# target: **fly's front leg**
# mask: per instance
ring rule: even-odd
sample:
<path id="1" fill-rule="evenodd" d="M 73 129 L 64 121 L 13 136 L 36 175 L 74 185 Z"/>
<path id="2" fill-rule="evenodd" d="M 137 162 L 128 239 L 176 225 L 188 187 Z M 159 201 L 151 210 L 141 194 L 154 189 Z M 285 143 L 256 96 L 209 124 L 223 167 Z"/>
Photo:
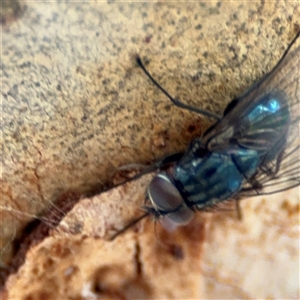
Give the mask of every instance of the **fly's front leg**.
<path id="1" fill-rule="evenodd" d="M 113 186 L 115 187 L 123 184 L 130 181 L 138 179 L 144 175 L 155 171 L 159 169 L 167 167 L 171 164 L 176 162 L 181 159 L 184 154 L 184 152 L 178 152 L 171 155 L 169 155 L 163 158 L 158 160 L 151 165 L 149 166 L 141 164 L 131 164 L 123 166 L 119 168 L 118 169 L 114 176 L 116 177 L 118 173 L 120 177 L 120 172 L 121 174 L 122 180 Z M 129 173 L 133 171 L 138 172 L 137 171 L 141 170 L 141 171 L 131 177 L 127 175 Z M 126 172 L 127 174 L 122 174 L 122 172 Z M 128 178 L 124 180 L 127 176 Z"/>

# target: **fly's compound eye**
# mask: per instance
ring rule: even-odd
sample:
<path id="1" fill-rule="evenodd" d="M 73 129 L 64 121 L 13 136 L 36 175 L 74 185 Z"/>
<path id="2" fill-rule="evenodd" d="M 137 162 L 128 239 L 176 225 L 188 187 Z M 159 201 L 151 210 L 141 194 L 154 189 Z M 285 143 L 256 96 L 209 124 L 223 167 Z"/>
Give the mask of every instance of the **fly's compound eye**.
<path id="1" fill-rule="evenodd" d="M 178 225 L 186 225 L 192 220 L 194 213 L 186 204 L 182 196 L 175 185 L 172 181 L 167 175 L 163 174 L 159 174 L 154 177 L 149 186 L 147 190 L 147 195 L 155 211 L 155 215 L 167 218 L 172 222 Z"/>

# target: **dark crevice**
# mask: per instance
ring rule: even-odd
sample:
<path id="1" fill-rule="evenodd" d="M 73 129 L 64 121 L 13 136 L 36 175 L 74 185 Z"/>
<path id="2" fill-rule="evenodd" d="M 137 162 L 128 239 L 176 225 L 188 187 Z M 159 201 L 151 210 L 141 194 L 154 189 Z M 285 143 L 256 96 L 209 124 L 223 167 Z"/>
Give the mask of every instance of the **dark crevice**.
<path id="1" fill-rule="evenodd" d="M 52 207 L 48 209 L 47 213 L 43 215 L 40 219 L 36 219 L 29 223 L 24 229 L 21 235 L 13 241 L 14 255 L 12 260 L 5 269 L 1 269 L 0 279 L 0 291 L 4 289 L 6 278 L 7 280 L 8 276 L 17 272 L 20 266 L 24 263 L 27 251 L 34 245 L 38 244 L 44 240 L 49 234 L 50 230 L 58 225 L 63 218 L 73 207 L 79 200 L 81 195 L 75 192 L 68 192 L 60 197 L 60 198 Z"/>
<path id="2" fill-rule="evenodd" d="M 141 248 L 138 240 L 136 240 L 135 246 L 134 263 L 135 261 L 136 274 L 137 278 L 140 278 L 142 275 L 143 271 L 143 265 L 141 259 Z"/>

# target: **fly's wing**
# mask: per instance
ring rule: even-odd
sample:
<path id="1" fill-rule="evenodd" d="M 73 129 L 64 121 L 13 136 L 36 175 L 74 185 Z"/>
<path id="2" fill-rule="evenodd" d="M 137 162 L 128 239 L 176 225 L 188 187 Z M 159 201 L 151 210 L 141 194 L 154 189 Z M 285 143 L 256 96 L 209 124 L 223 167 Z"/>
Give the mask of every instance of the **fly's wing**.
<path id="1" fill-rule="evenodd" d="M 250 181 L 245 184 L 237 197 L 241 198 L 259 195 L 266 195 L 275 193 L 287 190 L 300 185 L 300 140 L 299 136 L 300 132 L 299 127 L 292 136 L 295 138 L 294 142 L 287 143 L 283 156 L 279 158 L 279 163 L 280 163 L 278 172 L 274 174 L 270 174 L 262 169 L 258 169 L 257 173 L 255 174 L 254 181 Z"/>
<path id="2" fill-rule="evenodd" d="M 259 82 L 255 84 L 245 93 L 235 100 L 235 105 L 225 114 L 224 118 L 205 134 L 203 141 L 209 151 L 227 151 L 233 147 L 240 146 L 247 148 L 250 144 L 252 149 L 257 149 L 261 157 L 271 157 L 264 166 L 264 160 L 259 167 L 252 181 L 245 184 L 244 188 L 241 192 L 240 196 L 244 196 L 259 194 L 269 194 L 288 189 L 294 186 L 300 185 L 300 113 L 300 31 L 288 50 L 272 71 L 262 78 Z M 265 115 L 263 118 L 255 118 L 249 123 L 249 116 L 260 104 L 266 97 L 272 97 L 272 95 L 281 98 L 282 109 L 281 113 Z M 288 126 L 282 127 L 278 126 L 288 116 Z M 283 130 L 278 135 L 278 129 Z M 273 137 L 277 138 L 276 142 Z M 288 111 L 287 115 L 284 111 Z M 268 154 L 273 153 L 273 156 Z"/>

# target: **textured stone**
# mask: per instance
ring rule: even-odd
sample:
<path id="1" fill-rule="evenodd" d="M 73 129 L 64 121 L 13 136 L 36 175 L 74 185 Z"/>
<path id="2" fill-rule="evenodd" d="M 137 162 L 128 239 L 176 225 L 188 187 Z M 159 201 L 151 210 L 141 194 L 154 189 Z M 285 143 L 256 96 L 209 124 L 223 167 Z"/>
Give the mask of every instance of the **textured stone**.
<path id="1" fill-rule="evenodd" d="M 157 239 L 152 225 L 148 220 L 138 234 L 130 231 L 112 243 L 102 239 L 116 228 L 120 228 L 140 212 L 139 206 L 143 204 L 143 196 L 132 200 L 128 196 L 131 189 L 142 196 L 149 179 L 143 178 L 128 189 L 122 187 L 106 193 L 117 193 L 106 201 L 100 194 L 101 204 L 95 204 L 88 196 L 97 194 L 112 182 L 112 176 L 118 167 L 132 163 L 145 164 L 170 153 L 185 149 L 190 140 L 208 127 L 211 121 L 175 107 L 150 83 L 135 63 L 134 57 L 138 52 L 149 70 L 172 95 L 191 105 L 205 108 L 220 114 L 230 100 L 242 92 L 274 66 L 299 27 L 300 6 L 298 2 L 271 2 L 135 3 L 62 3 L 14 1 L 1 6 L 2 52 L 1 88 L 2 92 L 1 131 L 2 166 L 0 215 L 1 221 L 1 269 L 5 270 L 17 251 L 30 247 L 19 272 L 9 278 L 7 296 L 12 299 L 56 299 L 54 293 L 56 289 L 66 298 L 79 299 L 91 297 L 117 298 L 122 296 L 140 298 L 182 298 L 209 297 L 299 298 L 299 279 L 296 224 L 298 212 L 299 190 L 295 194 L 279 195 L 273 199 L 244 201 L 245 221 L 241 224 L 224 212 L 198 217 L 189 229 L 181 229 L 166 238 L 172 240 L 171 254 L 157 252 L 160 234 L 165 239 L 158 226 Z M 81 200 L 60 223 L 58 228 L 54 228 L 59 218 L 49 224 L 49 211 L 53 217 L 53 204 L 62 199 L 71 200 L 65 204 L 66 211 L 57 211 L 57 217 L 68 212 L 77 200 Z M 261 267 L 249 266 L 261 254 L 269 260 L 262 273 Z M 201 233 L 195 242 L 190 237 L 189 232 L 193 226 Z M 137 276 L 136 265 L 141 259 L 142 276 Z M 30 244 L 30 232 L 36 234 L 36 243 Z M 38 227 L 37 222 L 29 224 L 33 219 L 40 219 L 45 226 Z M 207 268 L 202 272 L 198 269 L 203 260 Z M 210 230 L 202 237 L 203 225 Z M 108 205 L 104 216 L 101 205 Z M 251 244 L 251 253 L 244 248 Z M 267 231 L 273 238 L 266 240 Z M 203 239 L 206 252 L 202 253 Z M 45 232 L 51 234 L 43 240 Z M 264 285 L 266 276 L 270 281 Z"/>

